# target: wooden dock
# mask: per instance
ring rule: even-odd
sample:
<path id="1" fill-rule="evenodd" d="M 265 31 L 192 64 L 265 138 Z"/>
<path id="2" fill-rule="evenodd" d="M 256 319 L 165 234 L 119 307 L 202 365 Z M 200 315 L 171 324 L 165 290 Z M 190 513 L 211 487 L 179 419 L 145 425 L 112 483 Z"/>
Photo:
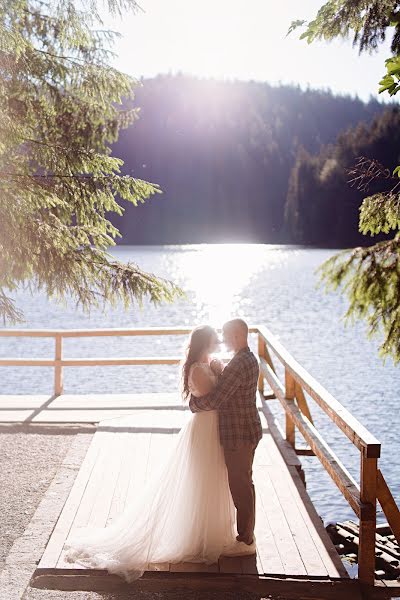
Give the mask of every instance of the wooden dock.
<path id="1" fill-rule="evenodd" d="M 32 578 L 31 585 L 39 588 L 69 590 L 111 590 L 124 589 L 163 590 L 181 588 L 217 590 L 241 590 L 262 595 L 309 599 L 322 598 L 388 598 L 400 596 L 400 582 L 375 578 L 376 505 L 378 500 L 396 537 L 400 537 L 400 514 L 377 463 L 381 445 L 356 419 L 301 367 L 266 328 L 252 328 L 258 337 L 260 372 L 258 405 L 263 424 L 264 434 L 256 453 L 254 471 L 257 500 L 256 534 L 257 552 L 256 557 L 236 558 L 222 557 L 215 565 L 183 564 L 150 565 L 142 578 L 128 585 L 122 578 L 104 571 L 84 568 L 64 561 L 64 544 L 67 536 L 79 527 L 92 526 L 105 527 L 125 507 L 150 474 L 161 466 L 160 457 L 167 457 L 177 434 L 191 414 L 176 394 L 122 394 L 63 395 L 61 370 L 68 366 L 100 364 L 176 364 L 179 358 L 129 357 L 121 359 L 63 359 L 61 342 L 63 335 L 160 335 L 183 334 L 189 330 L 114 330 L 32 333 L 56 337 L 56 359 L 0 359 L 0 366 L 51 364 L 55 367 L 55 396 L 0 396 L 0 428 L 69 426 L 95 429 L 94 436 L 41 559 Z M 299 453 L 317 457 L 359 518 L 358 578 L 350 578 L 306 490 Z M 317 403 L 360 451 L 360 484 L 354 480 L 316 429 L 306 397 Z M 281 429 L 271 410 L 270 400 L 279 401 L 285 412 L 285 428 Z M 279 380 L 271 353 L 284 367 L 284 383 Z M 300 433 L 307 445 L 300 448 L 296 445 L 295 433 Z M 0 335 L 14 335 L 16 330 L 0 330 Z M 33 335 L 25 329 L 16 335 Z"/>
<path id="2" fill-rule="evenodd" d="M 353 593 L 355 588 L 307 494 L 301 475 L 301 464 L 295 452 L 279 433 L 276 423 L 267 405 L 264 412 L 260 402 L 264 431 L 263 439 L 257 450 L 255 461 L 254 476 L 257 494 L 257 522 L 256 526 L 257 554 L 254 558 L 221 558 L 216 565 L 182 564 L 149 565 L 148 571 L 137 585 L 156 583 L 163 589 L 166 577 L 172 574 L 175 585 L 191 578 L 192 574 L 203 574 L 196 586 L 205 587 L 213 584 L 216 575 L 223 575 L 222 581 L 229 587 L 235 581 L 238 586 L 243 575 L 244 590 L 256 584 L 261 587 L 264 578 L 275 580 L 275 584 L 292 578 L 314 592 L 320 587 L 334 589 L 339 585 L 344 593 L 348 589 Z M 88 526 L 104 527 L 129 504 L 130 499 L 142 486 L 149 474 L 160 468 L 160 457 L 165 457 L 172 448 L 175 436 L 190 415 L 189 411 L 184 411 L 178 396 L 173 399 L 161 395 L 143 395 L 141 406 L 131 409 L 129 415 L 110 418 L 100 421 L 88 451 L 41 560 L 34 574 L 32 584 L 37 587 L 61 589 L 114 589 L 121 586 L 121 578 L 100 570 L 87 576 L 88 569 L 65 562 L 63 548 L 67 536 L 77 528 Z"/>

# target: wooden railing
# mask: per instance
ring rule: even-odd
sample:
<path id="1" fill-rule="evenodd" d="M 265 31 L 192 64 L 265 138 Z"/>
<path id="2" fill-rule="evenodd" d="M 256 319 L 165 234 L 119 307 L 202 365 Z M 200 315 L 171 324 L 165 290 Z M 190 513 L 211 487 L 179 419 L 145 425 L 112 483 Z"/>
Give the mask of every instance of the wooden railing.
<path id="1" fill-rule="evenodd" d="M 63 340 L 67 338 L 102 337 L 161 336 L 172 335 L 188 335 L 194 328 L 171 328 L 161 327 L 163 328 L 89 329 L 52 330 L 40 329 L 0 329 L 0 337 L 49 338 L 54 338 L 54 358 L 0 358 L 0 366 L 17 366 L 54 367 L 54 395 L 59 397 L 63 392 L 63 367 L 69 367 L 147 365 L 171 365 L 178 364 L 183 357 L 123 357 L 113 358 L 107 357 L 85 358 L 63 358 Z M 258 329 L 253 327 L 248 330 L 252 333 L 257 333 Z"/>
<path id="2" fill-rule="evenodd" d="M 295 435 L 296 427 L 309 446 L 312 452 L 320 461 L 359 519 L 359 532 L 358 575 L 360 580 L 368 584 L 373 584 L 375 579 L 376 504 L 378 500 L 395 536 L 400 544 L 400 513 L 381 472 L 377 467 L 382 444 L 344 407 L 293 358 L 276 338 L 266 327 L 260 326 L 258 330 L 258 350 L 260 361 L 260 370 L 259 387 L 260 392 L 264 397 L 264 379 L 268 383 L 274 395 L 280 402 L 285 411 L 286 423 L 286 439 L 296 450 Z M 357 483 L 315 427 L 306 398 L 306 392 L 360 451 L 360 484 Z M 284 367 L 285 379 L 283 384 L 278 377 L 271 356 L 272 352 Z"/>
<path id="3" fill-rule="evenodd" d="M 286 429 L 285 433 L 286 439 L 298 453 L 315 455 L 329 474 L 359 519 L 359 579 L 366 584 L 374 584 L 375 560 L 376 507 L 378 500 L 397 539 L 400 544 L 400 512 L 378 466 L 381 443 L 293 358 L 271 332 L 264 326 L 250 328 L 250 332 L 258 335 L 258 352 L 260 364 L 259 391 L 263 403 L 274 397 L 279 400 L 285 412 Z M 45 366 L 54 368 L 54 393 L 57 397 L 63 393 L 63 367 L 90 366 L 144 365 L 178 364 L 182 357 L 63 358 L 63 339 L 68 338 L 94 337 L 188 335 L 192 328 L 172 328 L 65 330 L 36 330 L 0 329 L 0 337 L 45 337 L 54 339 L 54 358 L 0 358 L 0 366 Z M 319 405 L 332 421 L 360 451 L 360 485 L 356 482 L 315 427 L 306 398 L 306 394 Z M 284 367 L 284 383 L 279 380 L 271 357 L 272 353 Z M 307 452 L 296 448 L 296 428 L 310 447 Z M 273 394 L 265 394 L 264 385 L 266 380 Z"/>

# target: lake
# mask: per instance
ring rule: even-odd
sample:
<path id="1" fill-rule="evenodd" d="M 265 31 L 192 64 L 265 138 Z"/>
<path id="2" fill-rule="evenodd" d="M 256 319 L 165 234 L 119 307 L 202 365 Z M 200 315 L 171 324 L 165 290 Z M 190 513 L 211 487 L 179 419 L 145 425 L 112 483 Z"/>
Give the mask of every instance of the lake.
<path id="1" fill-rule="evenodd" d="M 22 327 L 35 328 L 90 328 L 164 326 L 189 326 L 206 323 L 218 326 L 233 316 L 242 316 L 250 325 L 266 324 L 300 363 L 382 442 L 381 469 L 398 502 L 400 498 L 400 447 L 399 370 L 389 359 L 384 366 L 377 352 L 379 340 L 367 340 L 363 323 L 345 326 L 342 318 L 348 305 L 346 299 L 337 294 L 327 294 L 317 287 L 318 277 L 314 270 L 335 251 L 288 246 L 227 244 L 223 245 L 168 246 L 124 246 L 113 249 L 112 254 L 120 260 L 136 262 L 143 269 L 175 281 L 186 291 L 187 297 L 158 307 L 146 303 L 142 310 L 132 306 L 126 313 L 121 306 L 85 314 L 70 301 L 64 306 L 48 300 L 43 294 L 32 296 L 22 291 L 15 295 L 27 321 Z M 131 367 L 74 367 L 64 369 L 65 393 L 162 391 L 171 392 L 178 388 L 178 368 L 174 366 Z M 64 342 L 64 357 L 175 355 L 183 353 L 185 337 L 69 339 Z M 315 457 L 302 457 L 309 492 L 325 524 L 355 516 Z M 6 368 L 2 367 L 1 393 L 52 393 L 53 370 L 45 367 Z M 325 438 L 355 478 L 359 481 L 359 453 L 345 437 L 318 408 L 311 400 L 309 404 L 315 421 Z M 18 357 L 54 357 L 53 342 L 49 340 L 0 338 L 0 355 Z M 277 401 L 272 401 L 274 412 L 282 416 Z"/>

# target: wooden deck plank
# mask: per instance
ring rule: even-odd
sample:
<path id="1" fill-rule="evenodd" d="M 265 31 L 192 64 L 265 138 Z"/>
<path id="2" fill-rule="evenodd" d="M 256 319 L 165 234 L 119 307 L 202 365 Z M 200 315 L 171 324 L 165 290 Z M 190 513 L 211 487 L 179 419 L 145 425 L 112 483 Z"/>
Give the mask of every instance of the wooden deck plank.
<path id="1" fill-rule="evenodd" d="M 90 475 L 95 466 L 97 458 L 100 452 L 105 433 L 96 433 L 93 438 L 71 490 L 40 561 L 39 568 L 54 568 L 60 555 L 71 526 L 90 477 Z"/>
<path id="2" fill-rule="evenodd" d="M 127 406 L 147 409 L 155 407 L 159 407 L 165 409 L 171 407 L 175 407 L 183 410 L 185 407 L 180 398 L 179 394 L 174 392 L 170 393 L 165 393 L 154 393 L 98 394 L 63 394 L 55 399 L 52 404 L 52 407 L 59 408 L 66 406 L 73 408 L 80 408 L 83 406 L 94 407 L 98 406 L 103 407 Z M 0 394 L 0 405 L 2 398 Z"/>
<path id="3" fill-rule="evenodd" d="M 269 437 L 266 433 L 260 441 L 258 445 L 255 453 L 254 462 L 254 466 L 272 466 L 273 462 L 273 459 L 266 441 L 266 438 Z"/>
<path id="4" fill-rule="evenodd" d="M 278 459 L 278 454 L 280 454 L 283 461 L 286 465 L 291 465 L 300 469 L 302 465 L 301 461 L 292 447 L 286 440 L 281 427 L 278 421 L 272 412 L 268 402 L 263 402 L 261 399 L 262 410 L 260 414 L 263 425 L 266 422 L 270 435 L 265 439 L 271 451 L 273 458 Z"/>
<path id="5" fill-rule="evenodd" d="M 49 407 L 55 410 L 62 409 L 66 407 L 79 409 L 97 407 L 107 407 L 130 406 L 136 408 L 142 407 L 146 409 L 155 407 L 164 408 L 175 407 L 182 410 L 188 410 L 187 406 L 181 400 L 179 394 L 173 392 L 157 393 L 132 393 L 118 394 L 114 393 L 96 394 L 62 394 L 56 397 L 46 394 L 0 394 L 0 416 L 2 409 L 18 410 L 22 408 L 26 409 L 39 407 L 51 400 Z"/>
<path id="6" fill-rule="evenodd" d="M 188 407 L 184 405 L 178 393 L 150 393 L 146 394 L 97 394 L 77 395 L 65 394 L 55 397 L 48 395 L 0 395 L 0 423 L 24 422 L 43 423 L 95 423 L 110 418 L 129 416 L 135 411 L 170 410 L 172 414 L 188 412 Z M 167 421 L 171 421 L 171 415 L 166 415 Z M 168 426 L 175 426 L 175 420 L 173 424 Z M 178 416 L 176 422 L 180 422 Z"/>
<path id="7" fill-rule="evenodd" d="M 259 491 L 261 500 L 265 510 L 268 515 L 270 526 L 280 557 L 283 567 L 284 573 L 288 575 L 306 575 L 306 570 L 301 556 L 294 540 L 278 498 L 269 477 L 268 467 L 259 467 L 254 470 L 254 478 L 255 484 Z"/>
<path id="8" fill-rule="evenodd" d="M 289 467 L 292 477 L 288 479 L 288 485 L 296 487 L 298 494 L 293 494 L 294 499 L 297 503 L 302 513 L 303 518 L 307 524 L 310 534 L 312 537 L 315 545 L 320 552 L 321 557 L 327 569 L 329 576 L 334 577 L 349 577 L 348 573 L 339 556 L 324 526 L 322 521 L 315 508 L 295 468 L 296 467 Z"/>
<path id="9" fill-rule="evenodd" d="M 26 409 L 22 408 L 17 410 L 11 409 L 7 410 L 3 408 L 0 412 L 0 423 L 14 423 L 29 422 L 34 412 L 34 407 Z"/>
<path id="10" fill-rule="evenodd" d="M 254 477 L 256 493 L 256 517 L 255 528 L 256 544 L 258 553 L 257 558 L 257 570 L 261 573 L 284 573 L 284 567 L 279 552 L 271 527 L 269 520 L 273 515 L 268 513 L 263 504 L 259 488 L 256 482 L 257 478 L 256 473 L 260 467 L 254 468 Z M 260 477 L 264 476 L 263 470 Z M 249 566 L 247 562 L 247 567 Z"/>
<path id="11" fill-rule="evenodd" d="M 84 423 L 91 422 L 97 422 L 115 419 L 121 417 L 131 417 L 134 415 L 136 421 L 135 426 L 138 429 L 147 429 L 151 431 L 153 427 L 152 424 L 155 414 L 159 413 L 159 410 L 135 409 L 131 407 L 108 410 L 98 408 L 78 410 L 66 408 L 62 410 L 54 411 L 47 410 L 44 418 L 42 413 L 36 414 L 31 421 L 35 423 L 80 422 Z M 160 429 L 173 429 L 180 428 L 182 420 L 182 411 L 174 411 L 164 410 L 164 420 L 160 425 Z M 113 427 L 113 422 L 108 424 Z"/>
<path id="12" fill-rule="evenodd" d="M 103 455 L 97 463 L 92 472 L 90 483 L 95 480 L 97 485 L 90 486 L 89 482 L 81 499 L 80 505 L 70 529 L 71 535 L 78 527 L 104 527 L 107 519 L 121 463 L 122 454 L 117 448 L 123 441 L 114 433 L 108 433 Z M 64 547 L 56 564 L 56 568 L 74 568 L 73 564 L 64 560 Z"/>
<path id="13" fill-rule="evenodd" d="M 109 451 L 110 457 L 107 461 L 106 471 L 103 471 L 103 479 L 92 507 L 88 522 L 88 527 L 105 527 L 108 517 L 118 477 L 122 464 L 123 457 L 122 446 L 123 439 L 120 434 L 110 433 Z"/>
<path id="14" fill-rule="evenodd" d="M 42 405 L 50 400 L 52 395 L 48 394 L 13 394 L 15 395 L 7 394 L 0 394 L 0 416 L 1 414 L 1 410 L 6 409 L 14 410 L 35 408 Z"/>
<path id="15" fill-rule="evenodd" d="M 294 459 L 292 454 L 287 447 L 289 445 L 285 440 L 280 449 L 276 440 L 271 433 L 268 435 L 264 435 L 262 439 L 271 458 L 271 462 L 276 466 L 284 468 L 288 465 L 292 465 L 297 467 L 301 464 L 299 459 L 296 454 Z"/>
<path id="16" fill-rule="evenodd" d="M 317 549 L 311 536 L 307 525 L 299 508 L 298 503 L 294 501 L 293 494 L 298 493 L 296 489 L 290 485 L 291 474 L 284 470 L 272 467 L 268 469 L 270 480 L 275 490 L 276 494 L 283 511 L 299 553 L 302 558 L 307 574 L 314 575 L 327 576 L 328 572 L 320 554 L 322 548 Z"/>
<path id="17" fill-rule="evenodd" d="M 73 522 L 73 529 L 75 530 L 88 526 L 91 513 L 97 497 L 103 493 L 104 489 L 103 485 L 106 476 L 112 463 L 113 458 L 111 444 L 113 433 L 106 432 L 104 435 L 104 442 L 94 468 L 92 472 L 81 500 Z"/>
<path id="18" fill-rule="evenodd" d="M 144 484 L 146 479 L 147 467 L 151 436 L 151 433 L 142 433 L 138 434 L 135 434 L 138 443 L 135 449 L 135 456 L 130 473 L 130 479 L 125 501 L 125 508 L 129 505 L 140 491 Z"/>
<path id="19" fill-rule="evenodd" d="M 110 494 L 114 491 L 110 479 L 114 477 L 115 470 L 114 465 L 118 456 L 114 451 L 115 434 L 106 432 L 102 448 L 99 454 L 94 468 L 89 479 L 69 531 L 66 537 L 70 534 L 75 534 L 81 528 L 103 526 L 104 513 L 108 511 L 108 502 Z M 56 564 L 56 568 L 62 568 L 73 569 L 76 565 L 65 561 L 64 556 L 64 547 Z"/>

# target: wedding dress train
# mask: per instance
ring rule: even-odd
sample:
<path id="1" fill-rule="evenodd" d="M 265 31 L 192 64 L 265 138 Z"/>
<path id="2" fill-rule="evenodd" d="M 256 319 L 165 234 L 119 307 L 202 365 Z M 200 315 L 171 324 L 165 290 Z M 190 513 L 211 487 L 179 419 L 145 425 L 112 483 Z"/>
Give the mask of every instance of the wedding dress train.
<path id="1" fill-rule="evenodd" d="M 161 470 L 150 478 L 144 487 L 137 489 L 136 499 L 105 528 L 86 528 L 72 533 L 65 543 L 65 560 L 93 568 L 106 569 L 125 578 L 129 582 L 140 577 L 150 563 L 202 562 L 209 564 L 216 562 L 225 549 L 232 546 L 236 539 L 236 512 L 229 488 L 227 472 L 219 436 L 217 410 L 193 413 L 178 434 L 171 450 Z M 202 364 L 207 369 L 209 365 Z"/>

